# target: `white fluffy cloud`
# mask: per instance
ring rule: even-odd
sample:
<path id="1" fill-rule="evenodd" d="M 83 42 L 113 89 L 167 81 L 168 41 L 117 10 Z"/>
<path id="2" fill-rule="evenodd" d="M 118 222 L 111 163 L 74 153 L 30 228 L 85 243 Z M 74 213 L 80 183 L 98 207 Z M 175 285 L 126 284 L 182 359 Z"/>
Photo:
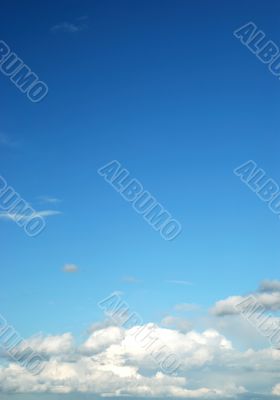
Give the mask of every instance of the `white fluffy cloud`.
<path id="1" fill-rule="evenodd" d="M 25 345 L 30 346 L 32 350 L 38 353 L 42 353 L 51 356 L 55 356 L 63 354 L 69 354 L 73 350 L 75 346 L 73 337 L 71 333 L 65 333 L 61 335 L 49 336 L 37 335 L 25 341 Z"/>
<path id="2" fill-rule="evenodd" d="M 0 393 L 54 393 L 58 394 L 77 393 L 91 393 L 98 396 L 123 396 L 197 398 L 211 398 L 215 399 L 241 395 L 244 393 L 256 391 L 256 381 L 259 392 L 280 395 L 280 352 L 269 348 L 256 351 L 251 349 L 241 352 L 234 348 L 231 342 L 217 331 L 209 329 L 202 332 L 191 331 L 184 333 L 174 329 L 163 328 L 151 323 L 144 326 L 145 333 L 160 339 L 167 347 L 163 352 L 172 352 L 180 361 L 179 369 L 172 375 L 168 375 L 162 371 L 149 352 L 135 337 L 136 327 L 126 329 L 116 326 L 99 325 L 82 344 L 76 344 L 73 337 L 70 333 L 54 336 L 36 336 L 26 341 L 36 351 L 43 354 L 47 360 L 44 368 L 38 375 L 34 376 L 14 362 L 7 360 L 0 366 Z"/>
<path id="3" fill-rule="evenodd" d="M 254 398 L 255 394 L 267 396 L 280 396 L 280 351 L 269 347 L 269 342 L 264 341 L 264 348 L 251 349 L 252 339 L 248 343 L 250 348 L 236 349 L 228 336 L 232 334 L 233 329 L 227 329 L 228 321 L 235 321 L 236 329 L 240 331 L 241 326 L 237 317 L 231 317 L 237 313 L 235 305 L 244 300 L 245 296 L 232 296 L 216 302 L 211 311 L 216 316 L 226 316 L 226 318 L 210 318 L 212 322 L 219 321 L 224 324 L 216 324 L 216 329 L 206 329 L 202 331 L 193 330 L 189 320 L 177 316 L 167 315 L 161 322 L 161 326 L 151 323 L 136 327 L 120 327 L 109 318 L 104 321 L 93 324 L 89 331 L 88 336 L 82 343 L 77 343 L 71 333 L 53 336 L 37 335 L 26 340 L 25 344 L 44 357 L 45 361 L 44 367 L 38 375 L 32 375 L 25 369 L 9 358 L 2 354 L 2 361 L 0 365 L 0 393 L 62 394 L 88 394 L 105 397 L 125 396 L 134 397 L 170 397 L 195 399 Z M 261 304 L 265 305 L 267 310 L 277 310 L 280 306 L 279 281 L 263 281 L 254 295 Z M 155 353 L 161 354 L 162 359 L 172 354 L 179 363 L 175 373 L 169 374 L 156 359 Z M 176 309 L 182 312 L 194 308 L 185 303 Z"/>

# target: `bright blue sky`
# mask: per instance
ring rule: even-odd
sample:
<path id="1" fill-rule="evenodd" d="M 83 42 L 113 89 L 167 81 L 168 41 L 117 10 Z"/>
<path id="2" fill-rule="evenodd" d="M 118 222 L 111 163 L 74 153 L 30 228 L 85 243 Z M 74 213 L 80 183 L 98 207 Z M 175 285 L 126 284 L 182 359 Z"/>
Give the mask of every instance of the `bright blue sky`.
<path id="1" fill-rule="evenodd" d="M 280 3 L 276 1 L 216 2 L 175 0 L 107 1 L 62 1 L 56 2 L 6 2 L 1 9 L 1 37 L 49 86 L 49 95 L 41 103 L 33 104 L 11 84 L 5 76 L 0 75 L 2 99 L 1 132 L 18 144 L 0 147 L 1 173 L 14 188 L 38 210 L 57 209 L 63 214 L 47 218 L 47 230 L 37 238 L 30 238 L 12 222 L 0 221 L 1 255 L 1 310 L 24 336 L 40 331 L 53 334 L 68 331 L 80 334 L 94 321 L 103 317 L 96 303 L 114 290 L 123 290 L 127 302 L 147 320 L 157 321 L 177 303 L 197 303 L 207 308 L 219 299 L 255 289 L 261 279 L 279 279 L 279 243 L 280 221 L 233 173 L 233 169 L 249 159 L 254 160 L 274 179 L 280 183 L 279 160 L 279 103 L 280 83 L 263 64 L 233 37 L 232 31 L 252 19 L 273 41 L 280 43 L 279 22 Z M 183 224 L 183 233 L 173 242 L 166 242 L 96 173 L 97 169 L 115 158 Z M 50 28 L 65 21 L 75 24 L 86 15 L 87 28 L 78 32 L 51 32 Z M 44 195 L 62 199 L 57 205 L 41 204 L 38 197 Z M 65 274 L 61 270 L 67 262 L 80 266 L 76 274 Z M 191 281 L 190 286 L 167 283 L 168 279 Z M 141 283 L 129 284 L 123 281 L 124 276 L 135 276 Z"/>

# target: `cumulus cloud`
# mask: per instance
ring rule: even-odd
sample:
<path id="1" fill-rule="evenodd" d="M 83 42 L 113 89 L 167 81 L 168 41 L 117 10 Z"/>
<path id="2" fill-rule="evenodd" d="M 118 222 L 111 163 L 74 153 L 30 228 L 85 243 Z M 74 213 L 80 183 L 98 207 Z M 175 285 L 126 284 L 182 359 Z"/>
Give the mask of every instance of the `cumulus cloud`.
<path id="1" fill-rule="evenodd" d="M 265 280 L 261 282 L 259 287 L 259 291 L 264 292 L 280 292 L 280 281 L 276 280 Z"/>
<path id="2" fill-rule="evenodd" d="M 152 361 L 147 351 L 135 341 L 135 327 L 128 329 L 117 327 L 107 327 L 92 333 L 82 345 L 75 344 L 73 337 L 69 332 L 59 336 L 37 336 L 28 340 L 29 345 L 35 350 L 47 357 L 44 369 L 36 376 L 30 374 L 24 368 L 9 360 L 0 367 L 0 391 L 4 393 L 8 392 L 17 393 L 54 393 L 58 394 L 77 393 L 91 393 L 95 395 L 110 396 L 176 397 L 181 398 L 221 398 L 247 392 L 245 387 L 237 382 L 230 381 L 226 384 L 214 380 L 202 385 L 197 384 L 197 378 L 191 379 L 191 372 L 199 368 L 220 368 L 219 363 L 231 360 L 237 363 L 238 354 L 234 353 L 231 343 L 216 331 L 208 330 L 201 333 L 192 331 L 184 334 L 175 330 L 161 328 L 154 324 L 146 324 L 146 329 L 150 330 L 180 358 L 181 366 L 177 374 L 173 376 L 168 375 L 161 371 L 158 365 Z"/>
<path id="3" fill-rule="evenodd" d="M 82 348 L 90 352 L 95 353 L 105 349 L 113 344 L 116 344 L 120 342 L 124 337 L 124 331 L 118 327 L 116 326 L 109 326 L 109 327 L 102 329 L 100 329 L 92 333 L 90 337 L 87 339 Z"/>
<path id="4" fill-rule="evenodd" d="M 234 315 L 239 314 L 239 310 L 235 307 L 243 300 L 243 296 L 231 296 L 223 300 L 217 301 L 212 309 L 210 310 L 213 315 L 219 316 Z"/>
<path id="5" fill-rule="evenodd" d="M 111 319 L 106 319 L 103 321 L 98 321 L 92 324 L 88 329 L 88 333 L 92 333 L 99 330 L 112 326 L 116 326 L 117 324 Z"/>
<path id="6" fill-rule="evenodd" d="M 61 335 L 45 336 L 41 334 L 34 336 L 25 341 L 24 345 L 30 346 L 35 353 L 41 353 L 45 355 L 52 356 L 62 355 L 66 353 L 69 354 L 74 348 L 74 339 L 72 333 L 65 333 Z"/>
<path id="7" fill-rule="evenodd" d="M 49 336 L 39 335 L 26 340 L 35 352 L 43 355 L 46 360 L 44 369 L 37 375 L 33 375 L 10 359 L 6 359 L 0 366 L 0 391 L 3 395 L 7 393 L 36 394 L 44 393 L 57 394 L 90 394 L 97 396 L 163 397 L 171 397 L 197 399 L 223 399 L 229 397 L 243 398 L 245 394 L 251 399 L 252 392 L 280 396 L 280 352 L 271 348 L 257 350 L 247 349 L 242 352 L 236 349 L 230 341 L 216 330 L 209 329 L 199 332 L 192 330 L 184 333 L 176 329 L 164 328 L 150 322 L 144 326 L 146 331 L 159 338 L 180 361 L 180 366 L 174 375 L 168 375 L 161 370 L 159 365 L 151 358 L 146 346 L 141 346 L 135 338 L 135 333 L 140 327 L 126 329 L 116 326 L 104 326 L 92 332 L 81 344 L 77 343 L 71 333 L 65 333 L 61 335 Z"/>
<path id="8" fill-rule="evenodd" d="M 274 280 L 264 280 L 260 285 L 257 291 L 251 293 L 258 303 L 264 306 L 267 311 L 280 311 L 280 281 Z M 225 299 L 217 301 L 212 309 L 210 310 L 212 314 L 218 316 L 235 315 L 239 314 L 238 308 L 236 306 L 247 298 L 247 296 L 231 296 Z"/>
<path id="9" fill-rule="evenodd" d="M 46 336 L 41 334 L 28 339 L 24 342 L 45 359 L 44 367 L 37 376 L 32 375 L 8 356 L 1 352 L 0 375 L 0 393 L 32 393 L 38 396 L 42 393 L 53 394 L 87 394 L 104 397 L 168 397 L 192 399 L 221 399 L 233 397 L 240 399 L 253 399 L 260 396 L 280 396 L 280 351 L 270 347 L 268 342 L 264 342 L 263 347 L 251 348 L 252 340 L 248 341 L 243 349 L 235 347 L 232 341 L 232 328 L 221 334 L 222 324 L 228 320 L 235 321 L 236 329 L 240 331 L 237 318 L 229 317 L 236 313 L 235 305 L 243 300 L 245 296 L 232 296 L 216 303 L 211 312 L 216 316 L 227 316 L 227 318 L 217 318 L 207 317 L 212 321 L 219 322 L 214 329 L 194 330 L 187 318 L 170 315 L 165 316 L 160 324 L 150 323 L 137 326 L 126 326 L 113 321 L 109 318 L 95 323 L 90 327 L 87 337 L 81 342 L 76 342 L 74 336 L 69 332 L 60 335 Z M 279 291 L 277 281 L 264 281 L 254 295 L 258 296 L 259 301 L 271 308 L 277 307 Z M 162 366 L 162 360 L 167 359 L 172 354 L 178 362 L 175 372 L 168 374 Z M 175 306 L 180 313 L 189 310 L 194 306 L 187 303 Z M 73 264 L 66 264 L 63 269 L 67 272 L 75 272 L 78 268 Z"/>

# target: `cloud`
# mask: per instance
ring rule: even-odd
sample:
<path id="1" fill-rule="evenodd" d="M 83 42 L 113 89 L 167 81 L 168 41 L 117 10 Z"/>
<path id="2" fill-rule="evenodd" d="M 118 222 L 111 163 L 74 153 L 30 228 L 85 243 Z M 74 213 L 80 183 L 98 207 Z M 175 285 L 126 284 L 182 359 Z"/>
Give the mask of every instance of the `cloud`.
<path id="1" fill-rule="evenodd" d="M 8 135 L 1 132 L 0 133 L 0 146 L 13 148 L 18 146 L 19 142 L 18 142 L 14 140 Z"/>
<path id="2" fill-rule="evenodd" d="M 192 329 L 192 325 L 188 319 L 182 318 L 169 315 L 165 317 L 164 317 L 161 322 L 161 325 L 165 327 L 176 329 L 181 332 L 186 332 L 191 330 Z"/>
<path id="3" fill-rule="evenodd" d="M 40 199 L 41 203 L 56 204 L 61 203 L 59 202 L 63 201 L 58 198 L 49 196 L 39 196 L 39 201 Z"/>
<path id="4" fill-rule="evenodd" d="M 122 281 L 128 284 L 133 284 L 140 283 L 141 281 L 135 277 L 133 276 L 124 276 L 122 279 Z"/>
<path id="5" fill-rule="evenodd" d="M 184 280 L 166 280 L 166 283 L 174 284 L 183 285 L 192 285 L 192 282 Z"/>
<path id="6" fill-rule="evenodd" d="M 276 311 L 280 310 L 280 292 L 274 292 L 272 293 L 263 293 L 255 295 L 257 300 L 268 310 L 272 311 Z"/>
<path id="7" fill-rule="evenodd" d="M 198 310 L 200 308 L 199 305 L 195 304 L 187 303 L 180 303 L 182 304 L 177 304 L 174 306 L 174 310 L 178 312 L 190 312 Z"/>
<path id="8" fill-rule="evenodd" d="M 90 333 L 94 333 L 96 331 L 101 330 L 108 327 L 112 326 L 116 326 L 117 324 L 112 318 L 108 318 L 103 321 L 98 321 L 94 323 L 89 327 L 88 332 Z"/>
<path id="9" fill-rule="evenodd" d="M 2 361 L 0 365 L 0 394 L 33 394 L 40 398 L 40 393 L 53 394 L 72 394 L 79 397 L 87 394 L 97 397 L 119 397 L 172 398 L 224 400 L 226 398 L 235 398 L 240 400 L 261 398 L 269 400 L 273 396 L 280 396 L 280 351 L 270 347 L 269 342 L 264 340 L 263 347 L 252 348 L 252 338 L 244 348 L 236 347 L 233 342 L 233 326 L 241 336 L 245 333 L 237 317 L 231 317 L 233 305 L 245 296 L 231 296 L 216 303 L 216 315 L 230 315 L 225 318 L 208 318 L 208 325 L 217 322 L 215 329 L 194 330 L 187 319 L 168 315 L 161 322 L 161 326 L 154 323 L 147 323 L 142 326 L 126 327 L 117 325 L 108 320 L 94 323 L 89 330 L 87 337 L 82 341 L 76 341 L 72 333 L 68 332 L 58 335 L 37 335 L 26 340 L 27 344 L 35 351 L 43 356 L 46 361 L 44 369 L 36 376 L 31 375 L 6 355 L 0 354 Z M 168 375 L 162 371 L 158 362 L 151 356 L 151 352 L 160 352 L 162 359 L 173 354 L 180 363 L 175 375 Z M 265 285 L 265 292 L 262 283 L 256 294 L 265 302 L 272 306 L 271 296 L 279 294 L 277 285 Z M 228 325 L 225 334 L 220 332 L 226 321 L 232 321 L 232 326 Z M 179 310 L 189 309 L 190 304 L 180 304 Z M 245 330 L 248 324 L 243 321 Z M 142 341 L 139 337 L 143 330 Z M 248 331 L 248 338 L 252 334 Z"/>
<path id="10" fill-rule="evenodd" d="M 25 346 L 31 346 L 32 350 L 43 355 L 52 356 L 57 356 L 66 354 L 70 354 L 74 349 L 74 339 L 72 333 L 65 333 L 61 335 L 45 336 L 41 334 L 34 336 L 25 341 Z"/>
<path id="11" fill-rule="evenodd" d="M 217 316 L 236 315 L 240 313 L 236 307 L 245 297 L 239 296 L 231 296 L 226 299 L 222 300 L 216 302 L 213 308 L 210 310 L 213 315 Z"/>
<path id="12" fill-rule="evenodd" d="M 45 218 L 52 216 L 54 216 L 62 214 L 60 211 L 54 210 L 44 210 L 36 212 L 35 211 L 35 215 L 38 216 Z"/>
<path id="13" fill-rule="evenodd" d="M 259 291 L 264 292 L 280 292 L 280 281 L 276 280 L 265 280 L 261 282 L 259 287 Z"/>
<path id="14" fill-rule="evenodd" d="M 32 375 L 9 358 L 2 358 L 5 362 L 0 365 L 0 386 L 1 396 L 7 394 L 35 394 L 39 399 L 41 393 L 58 394 L 72 394 L 79 397 L 86 393 L 96 397 L 128 397 L 162 398 L 171 397 L 175 398 L 224 400 L 226 398 L 251 399 L 280 394 L 280 352 L 271 348 L 253 350 L 249 348 L 242 351 L 235 349 L 231 341 L 216 330 L 208 329 L 201 332 L 193 330 L 187 332 L 161 327 L 152 323 L 143 325 L 145 329 L 160 339 L 180 361 L 180 366 L 175 375 L 168 375 L 162 372 L 158 364 L 154 362 L 146 349 L 135 340 L 135 331 L 141 327 L 126 329 L 116 326 L 106 326 L 93 332 L 80 344 L 71 333 L 49 336 L 40 335 L 27 339 L 26 343 L 46 359 L 44 369 L 36 376 Z"/>
<path id="15" fill-rule="evenodd" d="M 19 220 L 23 221 L 27 221 L 31 219 L 32 216 L 32 218 L 39 217 L 46 218 L 52 216 L 60 215 L 61 213 L 60 211 L 54 210 L 43 210 L 41 211 L 35 211 L 32 215 L 28 215 L 17 213 L 11 213 L 7 211 L 0 212 L 0 219 L 5 219 L 13 221 L 17 221 Z"/>
<path id="16" fill-rule="evenodd" d="M 53 336 L 39 336 L 27 339 L 27 343 L 37 352 L 43 355 L 46 360 L 44 369 L 36 376 L 32 375 L 13 361 L 7 359 L 4 365 L 0 366 L 0 389 L 2 393 L 31 393 L 39 395 L 40 393 L 61 394 L 91 394 L 97 396 L 116 397 L 120 396 L 143 397 L 171 397 L 197 399 L 211 398 L 215 399 L 246 393 L 245 384 L 238 382 L 239 367 L 247 368 L 248 363 L 252 370 L 247 372 L 253 375 L 256 371 L 256 361 L 262 357 L 268 369 L 268 361 L 272 361 L 275 365 L 279 364 L 280 358 L 275 358 L 269 353 L 258 356 L 255 352 L 248 353 L 242 362 L 242 355 L 233 350 L 231 343 L 216 331 L 212 330 L 206 330 L 201 333 L 193 331 L 186 333 L 182 333 L 176 330 L 161 328 L 155 324 L 150 324 L 145 325 L 162 343 L 166 343 L 171 350 L 181 361 L 180 371 L 174 376 L 169 376 L 163 373 L 147 352 L 134 338 L 136 327 L 128 329 L 110 326 L 94 332 L 80 345 L 75 342 L 73 335 L 69 333 Z M 206 371 L 213 371 L 212 375 L 203 378 L 204 383 L 198 378 L 201 367 Z M 232 373 L 238 370 L 237 377 Z"/>
<path id="17" fill-rule="evenodd" d="M 272 394 L 278 396 L 280 396 L 280 384 L 276 384 L 273 388 L 272 390 Z"/>
<path id="18" fill-rule="evenodd" d="M 78 271 L 78 266 L 74 264 L 65 264 L 63 268 L 63 271 L 66 273 L 74 273 Z"/>
<path id="19" fill-rule="evenodd" d="M 110 346 L 114 344 L 118 344 L 122 340 L 124 339 L 124 331 L 117 326 L 109 326 L 102 329 L 99 329 L 93 332 L 89 338 L 84 344 L 82 348 L 90 352 L 91 354 L 96 353 L 103 351 Z"/>
<path id="20" fill-rule="evenodd" d="M 252 293 L 257 302 L 264 306 L 267 311 L 280 311 L 280 281 L 274 280 L 266 280 L 261 283 L 258 290 Z M 214 306 L 210 311 L 212 315 L 219 316 L 236 315 L 240 313 L 236 307 L 237 305 L 247 298 L 247 296 L 231 296 L 225 299 L 217 301 Z"/>
<path id="21" fill-rule="evenodd" d="M 61 32 L 73 34 L 74 33 L 76 33 L 86 29 L 88 27 L 87 22 L 88 18 L 85 16 L 84 16 L 77 19 L 77 22 L 71 23 L 73 22 L 62 22 L 51 27 L 50 30 L 53 33 Z"/>

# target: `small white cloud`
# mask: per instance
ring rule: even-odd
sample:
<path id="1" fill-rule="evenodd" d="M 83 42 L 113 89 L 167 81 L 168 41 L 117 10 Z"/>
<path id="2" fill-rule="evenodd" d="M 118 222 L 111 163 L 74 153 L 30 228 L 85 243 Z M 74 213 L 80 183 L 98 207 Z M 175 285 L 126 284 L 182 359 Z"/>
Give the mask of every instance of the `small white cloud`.
<path id="1" fill-rule="evenodd" d="M 65 264 L 63 268 L 63 271 L 66 273 L 74 273 L 78 271 L 78 266 L 74 264 Z"/>

